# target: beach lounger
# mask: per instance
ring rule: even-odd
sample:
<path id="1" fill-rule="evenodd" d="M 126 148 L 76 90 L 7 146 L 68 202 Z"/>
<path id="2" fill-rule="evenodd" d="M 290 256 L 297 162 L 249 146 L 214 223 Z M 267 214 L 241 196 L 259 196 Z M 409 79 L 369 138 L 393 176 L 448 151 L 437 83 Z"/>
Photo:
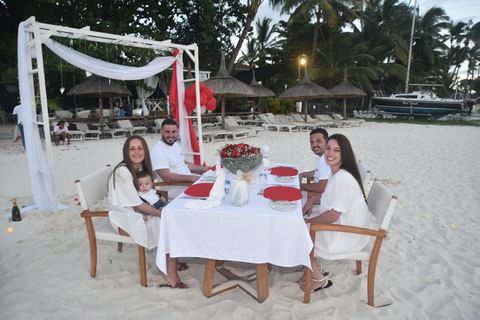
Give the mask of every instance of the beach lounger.
<path id="1" fill-rule="evenodd" d="M 333 115 L 336 120 L 341 120 L 351 124 L 351 126 L 355 126 L 357 127 L 361 125 L 361 123 L 365 122 L 365 120 L 361 119 L 345 119 L 342 115 L 333 113 Z"/>
<path id="2" fill-rule="evenodd" d="M 131 237 L 118 234 L 113 228 L 108 218 L 108 211 L 95 211 L 91 208 L 108 194 L 107 185 L 107 181 L 111 171 L 111 167 L 107 166 L 88 175 L 81 179 L 74 181 L 78 194 L 79 201 L 83 210 L 81 217 L 85 219 L 90 247 L 90 266 L 91 270 L 90 274 L 92 278 L 95 278 L 97 265 L 97 240 L 109 241 L 118 243 L 118 251 L 122 252 L 123 243 L 128 243 L 133 245 L 137 245 Z M 145 248 L 139 245 L 138 246 L 140 277 L 140 284 L 145 287 L 147 286 Z M 102 224 L 93 223 L 93 218 L 103 218 Z"/>
<path id="3" fill-rule="evenodd" d="M 283 124 L 287 124 L 294 125 L 298 127 L 300 131 L 308 131 L 313 130 L 316 126 L 313 124 L 306 122 L 295 122 L 285 115 L 281 114 L 277 114 L 276 116 Z"/>
<path id="4" fill-rule="evenodd" d="M 335 120 L 333 119 L 329 116 L 325 114 L 317 114 L 316 117 L 318 120 L 323 121 L 326 123 L 331 123 L 333 127 L 342 128 L 349 127 L 350 125 L 349 123 L 341 120 Z"/>
<path id="5" fill-rule="evenodd" d="M 165 119 L 156 119 L 154 120 L 155 126 L 153 128 L 155 133 L 159 133 L 162 128 L 162 124 Z"/>
<path id="6" fill-rule="evenodd" d="M 84 134 L 85 136 L 84 132 L 77 127 L 76 124 L 71 124 L 76 128 L 74 129 L 69 129 L 73 127 L 71 126 L 66 122 L 65 125 L 67 127 L 69 136 L 70 136 L 70 140 L 84 141 L 85 139 Z"/>
<path id="7" fill-rule="evenodd" d="M 239 125 L 236 121 L 232 119 L 227 117 L 226 119 L 225 117 L 225 125 L 227 130 L 238 130 L 240 131 L 247 130 L 250 137 L 254 135 L 257 136 L 259 131 L 264 131 L 263 127 L 252 126 L 244 125 Z"/>
<path id="8" fill-rule="evenodd" d="M 367 235 L 372 236 L 372 240 L 361 252 L 345 259 L 352 260 L 356 260 L 357 274 L 361 274 L 362 270 L 361 265 L 361 261 L 369 261 L 367 281 L 367 296 L 369 305 L 374 307 L 374 295 L 375 275 L 378 258 L 382 243 L 386 237 L 386 233 L 398 199 L 390 190 L 377 180 L 373 184 L 367 198 L 368 208 L 380 227 L 373 229 L 360 228 L 341 225 L 312 223 L 310 226 L 310 233 L 312 238 L 312 242 L 315 243 L 316 231 L 334 231 L 347 232 Z M 306 279 L 306 284 L 304 298 L 304 303 L 309 303 L 310 299 L 312 276 L 312 271 L 307 268 Z M 311 254 L 312 262 L 315 254 Z"/>
<path id="9" fill-rule="evenodd" d="M 96 129 L 95 130 L 89 129 L 89 128 L 86 123 L 76 123 L 77 128 L 83 132 L 84 134 L 84 139 L 99 139 L 101 132 L 100 130 Z"/>
<path id="10" fill-rule="evenodd" d="M 85 119 L 90 118 L 91 114 L 91 110 L 80 110 L 82 111 L 78 111 L 76 114 L 77 119 Z"/>
<path id="11" fill-rule="evenodd" d="M 321 121 L 320 121 L 317 119 L 309 119 L 306 123 L 310 124 L 315 126 L 315 128 L 328 128 L 332 126 L 333 126 L 333 122 Z M 305 123 L 305 120 L 303 115 L 296 113 L 292 113 L 291 116 L 296 122 Z"/>
<path id="12" fill-rule="evenodd" d="M 130 120 L 118 120 L 117 124 L 121 129 L 125 129 L 129 132 L 130 136 L 136 133 L 145 136 L 147 128 L 143 126 L 133 126 Z"/>
<path id="13" fill-rule="evenodd" d="M 288 130 L 288 132 L 298 132 L 299 128 L 295 125 L 291 124 L 284 124 L 279 120 L 275 117 L 269 117 L 265 118 L 266 121 L 267 122 L 263 124 L 263 126 L 268 132 L 272 127 L 276 131 Z"/>
<path id="14" fill-rule="evenodd" d="M 108 134 L 112 139 L 115 138 L 122 138 L 126 137 L 127 129 L 119 128 L 112 128 L 105 124 L 104 130 L 105 138 Z M 96 124 L 97 126 L 100 124 Z"/>

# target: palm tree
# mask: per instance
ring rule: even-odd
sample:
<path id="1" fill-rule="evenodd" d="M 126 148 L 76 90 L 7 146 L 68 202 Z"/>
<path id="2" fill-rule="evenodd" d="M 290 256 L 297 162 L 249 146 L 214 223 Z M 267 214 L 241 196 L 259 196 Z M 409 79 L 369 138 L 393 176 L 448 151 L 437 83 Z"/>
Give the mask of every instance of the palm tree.
<path id="1" fill-rule="evenodd" d="M 364 0 L 270 0 L 270 3 L 274 8 L 282 6 L 281 13 L 286 14 L 290 14 L 291 9 L 294 11 L 290 19 L 309 19 L 312 15 L 315 16 L 315 30 L 312 43 L 312 52 L 308 62 L 313 67 L 316 55 L 316 49 L 318 42 L 318 33 L 320 32 L 324 41 L 327 39 L 323 33 L 322 24 L 325 25 L 328 30 L 332 30 L 339 26 L 339 13 L 347 21 L 351 22 L 359 17 L 348 7 L 344 4 L 350 4 L 357 8 L 363 4 Z"/>
<path id="2" fill-rule="evenodd" d="M 266 61 L 270 58 L 270 49 L 274 49 L 278 47 L 279 43 L 276 38 L 277 33 L 278 35 L 277 25 L 275 24 L 272 25 L 272 19 L 265 17 L 262 20 L 258 19 L 256 23 L 257 44 L 258 56 L 258 65 L 264 65 Z"/>
<path id="3" fill-rule="evenodd" d="M 238 42 L 231 57 L 229 64 L 227 68 L 227 73 L 230 74 L 233 68 L 236 59 L 250 28 L 251 24 L 254 20 L 258 10 L 259 6 L 262 4 L 263 0 L 247 0 L 247 16 L 246 21 Z"/>

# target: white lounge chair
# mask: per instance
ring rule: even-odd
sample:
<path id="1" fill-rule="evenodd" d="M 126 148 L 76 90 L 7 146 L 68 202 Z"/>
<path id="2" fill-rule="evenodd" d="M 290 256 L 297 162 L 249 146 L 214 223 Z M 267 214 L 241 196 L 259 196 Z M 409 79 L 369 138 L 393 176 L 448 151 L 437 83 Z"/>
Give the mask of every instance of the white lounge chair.
<path id="1" fill-rule="evenodd" d="M 339 120 L 346 121 L 346 122 L 351 124 L 351 126 L 355 126 L 357 127 L 361 125 L 361 123 L 365 122 L 365 120 L 361 119 L 345 119 L 342 115 L 334 113 L 333 115 L 335 119 Z"/>
<path id="2" fill-rule="evenodd" d="M 325 114 L 317 114 L 316 117 L 318 120 L 327 122 L 332 123 L 333 128 L 334 127 L 341 128 L 349 127 L 350 125 L 349 123 L 341 120 L 335 120 L 333 119 L 329 116 Z"/>
<path id="3" fill-rule="evenodd" d="M 68 129 L 69 125 L 66 121 L 65 126 L 67 127 L 69 136 L 70 136 L 70 140 L 84 141 L 85 139 L 85 135 L 83 131 L 78 128 L 78 126 L 75 125 L 77 124 L 74 124 L 77 128 L 76 130 L 72 130 Z"/>
<path id="4" fill-rule="evenodd" d="M 55 112 L 55 117 L 56 119 L 69 118 L 73 118 L 73 113 L 69 111 L 62 110 L 58 110 L 56 111 Z"/>
<path id="5" fill-rule="evenodd" d="M 85 119 L 90 118 L 91 114 L 91 110 L 80 110 L 82 111 L 78 111 L 76 114 L 77 119 Z"/>
<path id="6" fill-rule="evenodd" d="M 94 139 L 98 140 L 100 136 L 101 132 L 101 131 L 97 129 L 95 130 L 89 129 L 86 123 L 76 123 L 77 128 L 83 132 L 84 134 L 84 139 Z"/>
<path id="7" fill-rule="evenodd" d="M 291 124 L 284 124 L 279 120 L 275 117 L 267 117 L 265 119 L 267 123 L 264 123 L 263 126 L 267 131 L 271 128 L 275 129 L 275 131 L 289 130 L 287 131 L 289 132 L 298 132 L 299 128 L 295 125 Z"/>
<path id="8" fill-rule="evenodd" d="M 155 126 L 153 128 L 155 133 L 159 133 L 162 128 L 162 124 L 165 119 L 156 119 L 154 120 Z"/>
<path id="9" fill-rule="evenodd" d="M 136 126 L 138 127 L 133 126 L 130 120 L 118 120 L 117 122 L 118 126 L 122 129 L 126 129 L 129 133 L 131 135 L 135 134 L 136 133 L 140 134 L 144 136 L 146 135 L 146 132 L 147 128 L 143 126 Z"/>
<path id="10" fill-rule="evenodd" d="M 300 131 L 309 131 L 314 129 L 316 127 L 313 124 L 304 122 L 297 122 L 293 121 L 288 117 L 285 115 L 281 114 L 277 114 L 276 116 L 283 124 L 287 124 L 294 125 L 298 127 Z"/>
<path id="11" fill-rule="evenodd" d="M 259 131 L 264 131 L 263 127 L 252 126 L 244 125 L 240 125 L 233 119 L 227 117 L 226 119 L 225 117 L 225 126 L 227 130 L 245 131 L 246 129 L 248 132 L 249 137 L 253 135 L 257 136 Z"/>
<path id="12" fill-rule="evenodd" d="M 314 127 L 316 128 L 327 128 L 333 126 L 333 122 L 320 121 L 317 119 L 309 119 L 306 123 L 310 125 L 316 126 Z M 305 119 L 304 119 L 303 115 L 297 113 L 293 113 L 289 115 L 297 122 L 301 123 L 305 123 Z"/>

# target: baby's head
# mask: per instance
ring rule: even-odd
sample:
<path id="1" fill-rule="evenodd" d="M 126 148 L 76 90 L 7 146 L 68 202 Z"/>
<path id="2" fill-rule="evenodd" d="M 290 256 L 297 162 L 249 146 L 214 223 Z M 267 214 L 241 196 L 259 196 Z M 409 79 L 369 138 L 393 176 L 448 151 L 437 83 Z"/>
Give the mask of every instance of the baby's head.
<path id="1" fill-rule="evenodd" d="M 138 191 L 141 192 L 147 192 L 151 190 L 153 186 L 153 180 L 149 173 L 145 171 L 142 171 L 137 173 L 137 179 L 139 187 Z"/>

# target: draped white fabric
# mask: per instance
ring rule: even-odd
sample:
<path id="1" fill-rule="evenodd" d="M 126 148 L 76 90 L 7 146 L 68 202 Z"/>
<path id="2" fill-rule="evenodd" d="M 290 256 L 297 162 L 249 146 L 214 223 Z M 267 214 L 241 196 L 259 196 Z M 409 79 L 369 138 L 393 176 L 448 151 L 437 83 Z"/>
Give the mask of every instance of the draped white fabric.
<path id="1" fill-rule="evenodd" d="M 186 117 L 189 115 L 186 111 L 184 105 L 185 91 L 183 70 L 182 66 L 177 62 L 177 66 L 176 70 L 177 80 L 178 102 L 179 126 L 179 132 L 182 148 L 184 154 L 185 160 L 189 162 L 194 163 L 194 158 L 192 154 L 193 151 L 191 143 L 189 127 L 188 119 Z"/>
<path id="2" fill-rule="evenodd" d="M 154 91 L 147 91 L 146 88 L 138 87 L 136 89 L 139 97 L 142 101 L 142 103 L 143 115 L 148 116 L 149 112 L 149 111 L 146 106 L 145 100 L 150 96 L 152 95 Z M 158 76 L 153 76 L 146 79 L 144 79 L 144 82 L 147 87 L 156 88 L 158 84 L 159 80 Z"/>
<path id="3" fill-rule="evenodd" d="M 51 39 L 47 39 L 44 43 L 50 50 L 66 61 L 75 66 L 94 74 L 107 78 L 118 80 L 136 80 L 149 78 L 163 71 L 174 63 L 175 59 L 174 57 L 158 57 L 143 67 L 136 67 L 120 65 L 103 61 L 86 55 L 60 44 Z"/>
<path id="4" fill-rule="evenodd" d="M 26 34 L 23 22 L 19 24 L 18 33 L 18 67 L 20 95 L 23 113 L 26 151 L 30 173 L 31 184 L 35 205 L 28 208 L 32 210 L 53 210 L 53 201 L 58 201 L 57 199 L 53 199 L 54 187 L 52 183 L 54 176 L 53 172 L 50 174 L 42 148 L 37 123 L 33 120 L 36 120 L 36 110 L 34 97 L 35 91 L 33 84 L 30 80 L 28 68 L 31 64 L 28 60 L 26 47 L 27 43 Z M 44 43 L 55 53 L 63 59 L 75 66 L 97 75 L 116 80 L 137 80 L 151 77 L 169 67 L 176 61 L 174 57 L 160 57 L 155 59 L 144 67 L 135 67 L 119 65 L 102 61 L 85 55 L 62 45 L 48 38 Z M 45 129 L 45 135 L 49 134 L 48 121 Z M 183 82 L 178 81 L 178 86 L 183 88 Z M 59 204 L 60 209 L 67 207 Z"/>

